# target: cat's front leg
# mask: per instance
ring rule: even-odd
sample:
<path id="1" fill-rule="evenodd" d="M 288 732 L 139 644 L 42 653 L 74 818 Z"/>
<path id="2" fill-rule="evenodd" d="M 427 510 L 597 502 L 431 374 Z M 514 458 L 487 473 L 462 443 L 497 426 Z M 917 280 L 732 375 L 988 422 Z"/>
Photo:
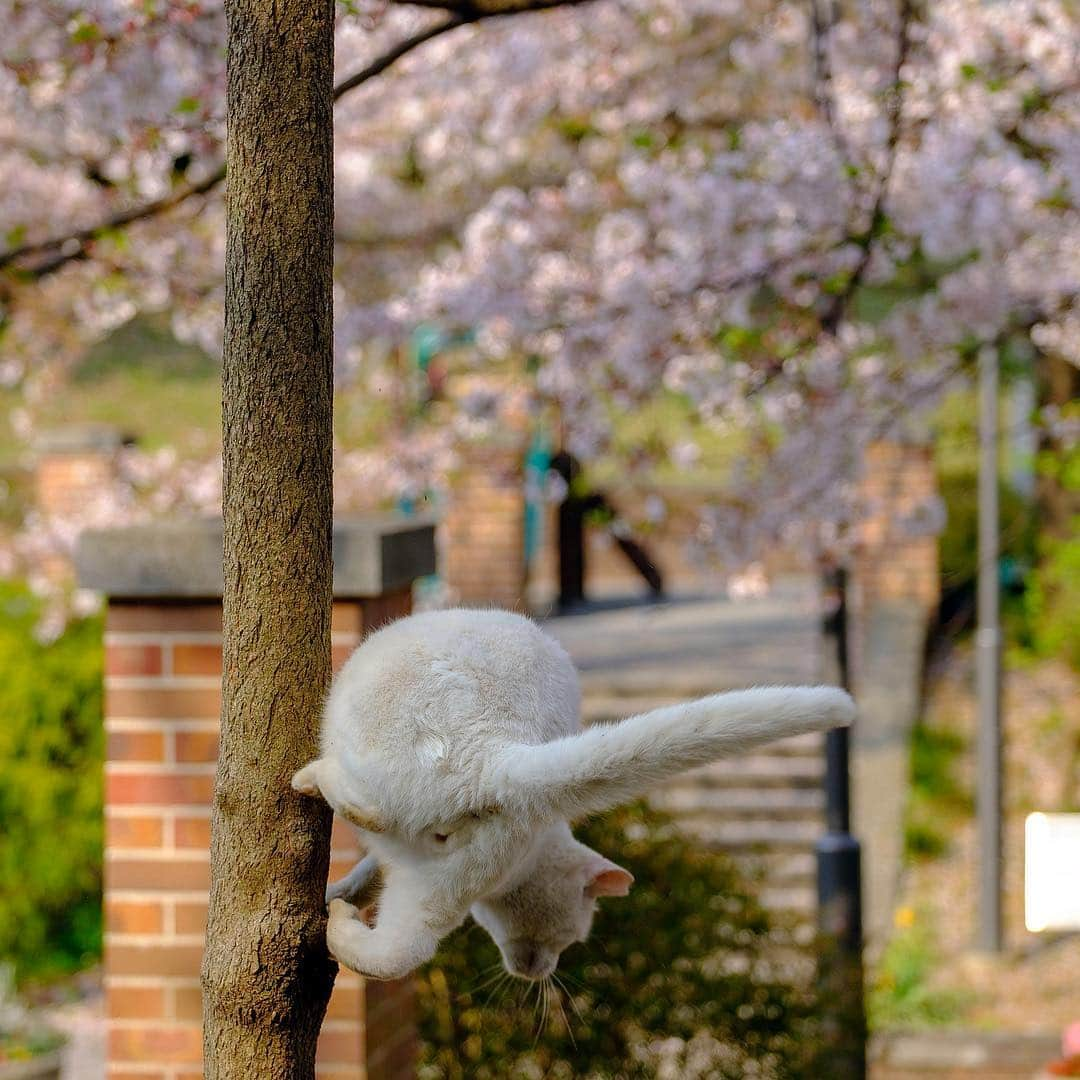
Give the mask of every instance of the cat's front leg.
<path id="1" fill-rule="evenodd" d="M 387 980 L 406 976 L 433 956 L 441 936 L 418 920 L 401 919 L 400 914 L 381 910 L 375 927 L 367 926 L 356 908 L 339 898 L 330 901 L 327 929 L 327 945 L 332 956 L 340 963 L 367 978 Z"/>
<path id="2" fill-rule="evenodd" d="M 358 908 L 365 907 L 361 901 L 375 884 L 378 872 L 378 864 L 375 856 L 369 854 L 357 863 L 347 874 L 337 881 L 328 884 L 326 891 L 326 903 L 330 904 L 334 899 L 341 899 Z"/>

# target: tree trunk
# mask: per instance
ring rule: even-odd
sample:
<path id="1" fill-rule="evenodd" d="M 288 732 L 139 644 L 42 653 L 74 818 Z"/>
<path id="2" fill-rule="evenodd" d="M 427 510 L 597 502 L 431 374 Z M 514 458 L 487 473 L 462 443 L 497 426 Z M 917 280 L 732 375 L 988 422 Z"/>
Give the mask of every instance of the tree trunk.
<path id="1" fill-rule="evenodd" d="M 210 911 L 203 970 L 205 1075 L 210 1078 L 305 1080 L 314 1076 L 315 1045 L 336 970 L 325 949 L 323 891 L 328 868 L 330 813 L 320 802 L 299 798 L 288 786 L 292 772 L 315 755 L 319 712 L 330 674 L 332 436 L 333 0 L 228 0 L 228 106 L 223 434 L 225 545 L 223 691 L 219 763 L 212 815 Z"/>

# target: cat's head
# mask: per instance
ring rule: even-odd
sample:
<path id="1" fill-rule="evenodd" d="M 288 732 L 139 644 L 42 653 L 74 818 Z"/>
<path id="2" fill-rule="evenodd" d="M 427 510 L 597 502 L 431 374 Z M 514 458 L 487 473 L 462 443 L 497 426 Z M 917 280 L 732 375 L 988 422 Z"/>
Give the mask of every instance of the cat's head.
<path id="1" fill-rule="evenodd" d="M 489 933 L 500 950 L 506 971 L 515 976 L 538 981 L 554 972 L 563 951 L 573 944 L 587 940 L 599 897 L 626 895 L 634 879 L 629 872 L 574 839 L 566 825 L 560 823 L 541 834 L 526 869 L 509 887 L 472 905 L 472 917 Z"/>

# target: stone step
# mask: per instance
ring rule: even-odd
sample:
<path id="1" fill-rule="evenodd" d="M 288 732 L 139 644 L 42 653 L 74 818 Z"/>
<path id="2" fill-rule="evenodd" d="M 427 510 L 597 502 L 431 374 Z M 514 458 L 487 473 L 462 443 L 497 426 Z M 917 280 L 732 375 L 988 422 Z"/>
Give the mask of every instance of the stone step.
<path id="1" fill-rule="evenodd" d="M 815 917 L 817 909 L 817 896 L 816 885 L 796 887 L 780 887 L 765 883 L 757 894 L 758 903 L 768 911 L 779 911 L 791 913 L 806 917 Z"/>
<path id="2" fill-rule="evenodd" d="M 751 787 L 716 787 L 700 785 L 689 787 L 680 785 L 666 787 L 652 796 L 652 802 L 661 809 L 681 818 L 685 815 L 711 814 L 717 817 L 746 819 L 750 818 L 773 821 L 811 819 L 816 824 L 824 807 L 824 794 L 820 789 L 789 786 Z"/>
<path id="3" fill-rule="evenodd" d="M 670 785 L 682 788 L 712 788 L 734 786 L 820 788 L 824 780 L 824 761 L 820 755 L 806 755 L 757 753 L 723 760 L 695 769 L 676 778 Z"/>
<path id="4" fill-rule="evenodd" d="M 741 852 L 731 852 L 731 857 L 741 872 L 751 881 L 764 881 L 777 886 L 800 887 L 816 885 L 817 866 L 815 854 L 810 851 L 796 851 L 764 853 Z"/>
<path id="5" fill-rule="evenodd" d="M 735 852 L 771 849 L 781 852 L 811 852 L 824 830 L 824 823 L 818 817 L 792 820 L 774 820 L 767 818 L 741 818 L 695 813 L 678 815 L 679 825 L 691 836 L 713 849 Z"/>

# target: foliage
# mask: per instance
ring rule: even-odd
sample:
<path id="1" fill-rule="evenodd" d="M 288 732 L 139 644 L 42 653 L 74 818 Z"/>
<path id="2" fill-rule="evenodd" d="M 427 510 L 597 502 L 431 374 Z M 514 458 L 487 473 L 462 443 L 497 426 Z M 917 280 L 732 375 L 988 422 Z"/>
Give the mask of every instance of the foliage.
<path id="1" fill-rule="evenodd" d="M 99 954 L 101 941 L 100 904 L 102 853 L 102 767 L 103 757 L 101 625 L 97 618 L 73 623 L 62 637 L 46 647 L 34 638 L 39 607 L 25 589 L 8 583 L 0 589 L 0 760 L 0 953 L 0 959 L 14 962 L 19 978 L 52 976 L 77 967 Z"/>
<path id="2" fill-rule="evenodd" d="M 1071 533 L 1066 537 L 1044 537 L 1040 544 L 1040 560 L 1027 595 L 1027 614 L 1030 622 L 1032 643 L 1039 654 L 1050 656 L 1060 656 L 1080 671 L 1080 514 L 1074 514 L 1071 520 Z M 1076 499 L 1080 489 L 1080 445 L 1061 455 L 1042 454 L 1039 466 Z M 1080 405 L 1075 410 L 1080 417 Z"/>
<path id="3" fill-rule="evenodd" d="M 935 966 L 936 945 L 930 932 L 911 912 L 893 935 L 882 956 L 868 995 L 868 1020 L 872 1031 L 892 1027 L 945 1025 L 961 1019 L 969 1002 L 968 996 L 957 991 L 938 988 L 932 985 L 931 976 Z"/>
<path id="4" fill-rule="evenodd" d="M 617 811 L 581 829 L 582 839 L 626 865 L 637 878 L 629 898 L 602 902 L 589 943 L 566 951 L 558 971 L 563 986 L 541 1032 L 537 1004 L 542 992 L 501 976 L 497 949 L 477 926 L 450 938 L 419 978 L 422 1080 L 589 1077 L 594 1078 L 800 1076 L 815 1040 L 814 999 L 795 971 L 785 969 L 775 949 L 786 937 L 755 901 L 727 858 L 692 845 L 663 817 L 637 806 Z"/>
<path id="5" fill-rule="evenodd" d="M 977 470 L 955 470 L 948 473 L 939 473 L 938 481 L 941 495 L 948 508 L 947 524 L 940 538 L 941 575 L 944 586 L 951 589 L 972 587 L 976 579 L 978 554 L 977 531 Z M 1006 484 L 999 485 L 999 502 L 1002 526 L 1000 536 L 1002 560 L 1005 566 L 1022 567 L 1031 565 L 1034 545 L 1035 521 L 1030 503 Z"/>
<path id="6" fill-rule="evenodd" d="M 919 858 L 934 858 L 944 853 L 947 847 L 947 829 L 950 818 L 971 814 L 972 796 L 959 782 L 956 775 L 957 764 L 967 749 L 967 740 L 956 732 L 920 723 L 912 733 L 911 756 L 911 786 L 905 821 L 905 848 L 909 856 Z"/>
<path id="7" fill-rule="evenodd" d="M 938 411 L 935 420 L 935 456 L 939 491 L 947 507 L 947 522 L 938 541 L 942 582 L 946 590 L 973 589 L 978 567 L 978 455 L 977 400 L 973 389 L 950 394 Z M 1001 555 L 1008 565 L 1028 568 L 1034 559 L 1036 525 L 1032 504 L 1006 483 L 999 481 L 1000 533 Z"/>

